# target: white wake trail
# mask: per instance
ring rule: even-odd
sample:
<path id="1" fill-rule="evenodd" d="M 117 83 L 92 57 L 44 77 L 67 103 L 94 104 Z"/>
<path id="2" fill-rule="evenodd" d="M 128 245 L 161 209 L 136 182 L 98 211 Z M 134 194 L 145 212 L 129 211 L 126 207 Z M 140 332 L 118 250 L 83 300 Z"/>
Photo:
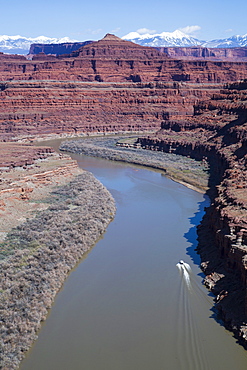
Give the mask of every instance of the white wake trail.
<path id="1" fill-rule="evenodd" d="M 194 296 L 200 299 L 195 290 L 195 283 L 190 265 L 182 260 L 176 265 L 180 272 L 182 278 L 181 281 L 179 296 L 179 307 L 177 335 L 178 355 L 181 370 L 207 370 L 208 366 L 207 362 L 201 341 L 200 333 L 193 312 L 193 306 L 192 301 L 194 301 Z"/>
<path id="2" fill-rule="evenodd" d="M 191 268 L 189 264 L 181 260 L 178 264 L 175 265 L 179 268 L 179 269 L 182 275 L 183 279 L 190 290 L 191 286 L 191 283 L 190 278 Z"/>

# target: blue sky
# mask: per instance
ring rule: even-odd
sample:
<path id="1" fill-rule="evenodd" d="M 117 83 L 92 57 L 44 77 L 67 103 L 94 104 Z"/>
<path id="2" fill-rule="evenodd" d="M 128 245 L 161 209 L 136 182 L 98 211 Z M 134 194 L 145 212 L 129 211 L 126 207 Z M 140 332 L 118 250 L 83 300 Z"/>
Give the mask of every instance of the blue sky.
<path id="1" fill-rule="evenodd" d="M 209 0 L 205 1 L 185 0 L 147 0 L 127 0 L 123 1 L 103 0 L 84 1 L 74 0 L 43 0 L 39 2 L 34 0 L 1 0 L 1 12 L 0 35 L 19 35 L 29 37 L 36 37 L 41 35 L 60 38 L 66 36 L 80 41 L 89 40 L 97 40 L 101 38 L 107 33 L 112 33 L 121 37 L 132 31 L 145 28 L 159 33 L 166 31 L 171 32 L 177 29 L 183 29 L 187 28 L 191 35 L 202 40 L 209 40 L 228 37 L 237 34 L 242 35 L 247 33 L 247 0 Z"/>

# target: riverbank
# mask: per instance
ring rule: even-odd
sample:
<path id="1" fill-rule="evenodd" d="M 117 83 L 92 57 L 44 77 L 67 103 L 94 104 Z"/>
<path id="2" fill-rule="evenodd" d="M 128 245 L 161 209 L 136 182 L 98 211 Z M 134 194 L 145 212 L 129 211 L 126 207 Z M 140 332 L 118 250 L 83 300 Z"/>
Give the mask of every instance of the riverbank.
<path id="1" fill-rule="evenodd" d="M 204 193 L 208 188 L 208 168 L 206 163 L 196 161 L 190 158 L 169 153 L 155 152 L 135 147 L 133 143 L 136 141 L 136 137 L 128 137 L 130 138 L 115 135 L 114 137 L 103 137 L 87 138 L 65 141 L 60 146 L 60 150 L 79 154 L 83 154 L 108 159 L 106 160 L 120 161 L 139 165 L 159 170 L 163 172 L 168 177 L 194 190 Z"/>
<path id="2" fill-rule="evenodd" d="M 50 197 L 50 192 L 42 193 L 42 181 L 38 181 L 35 185 L 29 186 L 31 181 L 37 177 L 35 173 L 39 167 L 44 165 L 43 170 L 47 170 L 52 156 L 55 155 L 60 164 L 62 158 L 67 159 L 76 170 L 80 171 L 72 160 L 65 156 L 53 153 L 49 158 L 41 159 L 26 168 L 10 168 L 5 172 L 10 174 L 9 185 L 13 183 L 10 173 L 21 173 L 27 179 L 23 182 L 23 178 L 17 187 L 21 205 L 33 204 L 35 209 L 30 209 L 25 217 L 32 217 L 34 221 L 29 220 L 10 233 L 2 245 L 4 249 L 3 257 L 7 257 L 1 262 L 3 274 L 1 278 L 5 285 L 1 286 L 1 307 L 4 324 L 2 334 L 2 349 L 3 356 L 1 360 L 4 365 L 3 369 L 12 369 L 17 366 L 25 351 L 29 348 L 35 338 L 41 321 L 44 320 L 55 296 L 72 267 L 90 247 L 93 239 L 93 244 L 105 229 L 115 213 L 114 201 L 107 192 L 100 190 L 98 197 L 94 198 L 98 188 L 94 178 L 88 178 L 89 174 L 83 172 L 79 182 L 74 182 L 61 193 L 54 192 Z M 79 153 L 101 157 L 111 160 L 122 161 L 146 166 L 164 171 L 165 175 L 179 182 L 184 183 L 198 191 L 206 192 L 208 179 L 208 168 L 202 163 L 183 156 L 140 149 L 129 146 L 115 146 L 116 142 L 123 144 L 121 137 L 103 137 L 81 139 L 83 143 Z M 73 215 L 83 214 L 84 204 L 91 209 L 87 202 L 97 206 L 88 225 L 85 217 L 78 227 L 79 233 L 75 235 L 75 244 L 73 241 L 71 246 L 71 230 L 75 228 Z M 54 176 L 56 171 L 47 171 L 39 176 L 46 179 L 45 190 L 49 183 L 53 189 L 59 185 L 62 179 L 66 179 L 65 183 L 69 182 L 62 170 L 60 180 Z M 77 146 L 81 142 L 72 140 L 62 144 L 63 150 L 69 150 L 73 147 L 73 152 L 78 152 Z M 79 251 L 74 249 L 74 245 L 81 242 L 80 235 L 82 230 L 90 233 L 84 235 L 83 242 L 89 242 L 86 247 L 81 245 Z M 35 188 L 40 189 L 39 193 L 45 195 L 41 202 L 37 197 L 32 202 L 30 197 L 35 194 Z M 83 192 L 84 197 L 76 213 L 78 189 L 79 193 Z M 13 212 L 9 219 L 24 223 L 25 219 L 20 217 L 13 217 Z M 97 231 L 86 231 L 89 224 L 95 225 Z M 22 191 L 25 182 L 33 191 Z M 32 212 L 37 210 L 42 211 L 35 219 Z M 71 193 L 77 196 L 70 204 L 69 198 Z M 101 207 L 106 208 L 98 214 L 97 207 Z M 57 225 L 61 225 L 61 229 L 55 232 Z M 41 229 L 37 229 L 37 225 L 43 225 Z M 54 243 L 54 233 L 58 239 Z M 8 210 L 17 208 L 12 205 Z M 42 206 L 46 208 L 51 207 L 46 212 Z M 8 252 L 15 250 L 14 255 Z M 106 198 L 106 204 L 101 201 Z M 43 294 L 48 291 L 49 295 Z"/>
<path id="3" fill-rule="evenodd" d="M 247 262 L 246 248 L 247 244 L 246 193 L 246 146 L 244 141 L 236 143 L 231 136 L 232 132 L 220 129 L 209 141 L 208 131 L 202 132 L 199 139 L 197 131 L 190 130 L 179 132 L 168 130 L 162 130 L 156 135 L 138 139 L 138 144 L 147 149 L 167 152 L 171 150 L 177 154 L 191 157 L 199 160 L 208 159 L 210 176 L 209 181 L 210 187 L 207 193 L 210 197 L 212 202 L 198 228 L 198 251 L 202 260 L 201 267 L 206 276 L 204 280 L 205 284 L 216 296 L 214 308 L 217 313 L 216 317 L 228 329 L 232 331 L 239 342 L 247 349 L 247 326 L 246 322 L 247 310 L 246 282 Z M 230 145 L 225 145 L 226 141 Z"/>
<path id="4" fill-rule="evenodd" d="M 247 349 L 246 301 L 245 299 L 246 293 L 243 277 L 246 264 L 246 253 L 244 245 L 242 245 L 242 235 L 240 230 L 232 228 L 228 233 L 225 229 L 223 233 L 216 233 L 214 229 L 219 222 L 223 223 L 223 218 L 217 213 L 219 209 L 212 205 L 207 211 L 201 223 L 198 227 L 198 240 L 199 244 L 197 250 L 202 260 L 201 267 L 206 276 L 204 280 L 205 285 L 215 294 L 215 306 L 219 315 L 219 319 L 223 320 L 225 327 L 233 332 L 235 336 L 242 345 Z M 215 184 L 219 181 L 217 171 L 214 172 L 214 167 L 217 163 L 217 155 L 211 161 L 211 167 L 207 168 L 204 163 L 187 158 L 186 153 L 182 156 L 158 151 L 155 147 L 155 142 L 150 144 L 150 150 L 145 150 L 138 146 L 138 142 L 134 139 L 122 139 L 118 138 L 118 145 L 121 147 L 115 148 L 117 138 L 111 140 L 97 139 L 94 143 L 90 139 L 75 141 L 69 141 L 62 143 L 60 149 L 75 153 L 91 155 L 101 157 L 112 160 L 118 160 L 152 167 L 160 170 L 164 170 L 167 175 L 176 181 L 183 183 L 195 190 L 206 191 L 210 194 L 211 200 L 215 200 Z M 234 259 L 226 261 L 224 258 L 224 249 L 225 245 L 229 248 L 234 255 Z M 207 187 L 209 179 L 209 173 L 211 187 Z M 223 166 L 219 167 L 223 172 Z M 188 149 L 187 155 L 191 154 Z M 185 153 L 184 149 L 181 153 Z"/>
<path id="5" fill-rule="evenodd" d="M 2 324 L 1 333 L 1 367 L 6 370 L 17 368 L 19 363 L 36 338 L 41 322 L 45 319 L 55 297 L 71 269 L 77 262 L 94 244 L 112 219 L 115 213 L 114 199 L 92 175 L 78 168 L 77 164 L 69 156 L 56 153 L 48 147 L 34 147 L 28 144 L 14 143 L 6 143 L 1 147 L 7 152 L 1 156 L 6 159 L 1 168 L 0 211 L 2 216 L 0 221 L 1 251 L 0 299 Z M 115 147 L 116 141 L 123 140 L 122 135 L 112 137 L 83 138 L 89 156 L 93 154 L 112 160 L 118 160 L 143 165 L 164 171 L 167 176 L 179 178 L 181 183 L 191 179 L 189 186 L 196 187 L 201 192 L 207 181 L 206 171 L 197 163 L 189 159 L 168 154 L 164 160 L 162 153 L 152 153 L 134 148 Z"/>
<path id="6" fill-rule="evenodd" d="M 51 152 L 43 158 L 36 159 L 30 164 L 14 167 L 13 160 L 11 166 L 7 166 L 1 169 L 1 221 L 0 228 L 1 232 L 0 275 L 0 297 L 1 335 L 0 368 L 4 370 L 16 369 L 25 353 L 30 347 L 37 336 L 41 323 L 46 317 L 56 295 L 70 271 L 82 257 L 97 241 L 113 218 L 115 213 L 115 203 L 111 195 L 91 173 L 79 169 L 75 161 L 68 157 Z"/>

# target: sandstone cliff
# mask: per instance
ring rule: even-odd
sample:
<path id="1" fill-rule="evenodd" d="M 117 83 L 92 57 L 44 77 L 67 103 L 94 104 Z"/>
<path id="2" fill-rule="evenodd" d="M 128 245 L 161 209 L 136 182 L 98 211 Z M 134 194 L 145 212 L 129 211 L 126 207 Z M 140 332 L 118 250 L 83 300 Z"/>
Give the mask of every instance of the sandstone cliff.
<path id="1" fill-rule="evenodd" d="M 173 81 L 180 81 L 202 83 L 223 83 L 247 78 L 247 62 L 239 62 L 229 61 L 225 62 L 200 60 L 190 60 L 186 61 L 170 58 L 164 53 L 150 47 L 143 47 L 134 43 L 120 39 L 113 35 L 108 34 L 102 40 L 86 45 L 68 56 L 51 57 L 44 54 L 39 55 L 32 60 L 22 60 L 18 57 L 13 59 L 6 58 L 5 55 L 0 55 L 0 80 L 4 81 L 11 80 L 61 80 L 84 81 L 115 82 L 139 82 L 162 81 L 166 82 Z"/>
<path id="2" fill-rule="evenodd" d="M 22 136 L 28 136 L 57 134 L 61 135 L 104 132 L 149 131 L 159 129 L 162 121 L 166 118 L 171 120 L 175 117 L 186 119 L 193 115 L 193 106 L 202 99 L 206 102 L 212 95 L 220 92 L 219 86 L 188 85 L 168 83 L 153 83 L 149 84 L 137 83 L 129 83 L 123 84 L 41 81 L 12 81 L 0 84 L 0 134 L 0 140 L 8 140 Z"/>
<path id="3" fill-rule="evenodd" d="M 159 51 L 164 53 L 171 58 L 188 60 L 197 59 L 215 60 L 224 61 L 246 61 L 247 55 L 247 47 L 223 48 L 210 48 L 198 46 L 190 47 L 169 47 L 159 47 L 153 48 Z M 29 55 L 36 55 L 40 53 L 56 55 L 70 54 L 76 51 L 82 47 L 90 43 L 96 43 L 92 41 L 86 41 L 84 42 L 63 43 L 59 44 L 32 44 L 30 47 Z"/>

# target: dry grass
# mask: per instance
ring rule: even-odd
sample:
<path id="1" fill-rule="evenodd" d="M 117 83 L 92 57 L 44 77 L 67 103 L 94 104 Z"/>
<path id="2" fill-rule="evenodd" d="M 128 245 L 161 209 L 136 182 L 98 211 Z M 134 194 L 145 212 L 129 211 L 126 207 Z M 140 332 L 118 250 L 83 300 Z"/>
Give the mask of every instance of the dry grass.
<path id="1" fill-rule="evenodd" d="M 135 138 L 131 137 L 126 138 L 115 136 L 114 137 L 98 138 L 90 138 L 63 142 L 60 147 L 60 150 L 92 156 L 105 158 L 110 160 L 121 161 L 140 165 L 158 169 L 164 171 L 166 175 L 176 181 L 183 183 L 201 191 L 206 191 L 208 187 L 208 178 L 209 180 L 208 168 L 201 162 L 182 156 L 173 154 L 130 147 L 129 148 L 116 146 L 117 142 L 132 144 Z"/>
<path id="2" fill-rule="evenodd" d="M 20 361 L 23 357 L 23 353 L 29 348 L 36 337 L 36 333 L 40 326 L 41 321 L 44 320 L 57 292 L 61 287 L 68 273 L 83 255 L 87 251 L 93 246 L 114 216 L 115 212 L 115 204 L 111 195 L 93 175 L 85 171 L 71 182 L 53 192 L 49 201 L 52 203 L 48 209 L 39 213 L 36 217 L 27 221 L 11 231 L 1 245 L 0 294 L 0 315 L 1 319 L 0 338 L 0 368 L 8 370 L 17 368 Z"/>

